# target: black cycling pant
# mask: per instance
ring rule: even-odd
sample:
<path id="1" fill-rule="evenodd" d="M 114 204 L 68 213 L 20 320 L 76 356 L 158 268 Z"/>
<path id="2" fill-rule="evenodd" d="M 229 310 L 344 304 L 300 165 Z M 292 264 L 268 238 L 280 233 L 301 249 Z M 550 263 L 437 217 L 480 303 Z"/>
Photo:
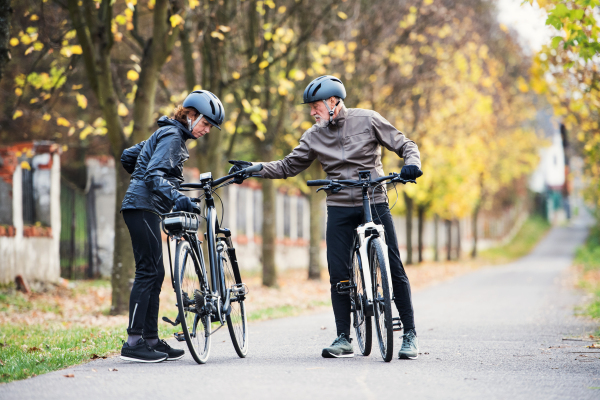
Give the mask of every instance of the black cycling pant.
<path id="1" fill-rule="evenodd" d="M 158 331 L 159 297 L 165 274 L 165 270 L 163 265 L 161 231 L 160 227 L 161 219 L 158 215 L 148 210 L 123 210 L 123 217 L 128 227 L 131 237 L 136 267 L 135 277 L 130 297 L 129 310 L 129 323 L 127 331 L 129 335 L 141 335 L 146 339 L 158 339 Z"/>
<path id="2" fill-rule="evenodd" d="M 349 338 L 351 323 L 351 309 L 350 298 L 348 294 L 337 294 L 336 283 L 349 279 L 349 271 L 351 267 L 351 251 L 354 241 L 355 230 L 363 221 L 363 207 L 347 207 L 327 206 L 328 213 L 326 238 L 327 246 L 327 257 L 331 288 L 331 296 L 338 336 L 344 332 Z M 370 206 L 374 223 L 384 225 L 392 283 L 396 306 L 405 330 L 414 329 L 414 318 L 411 297 L 410 283 L 403 267 L 400 257 L 394 224 L 387 203 Z"/>

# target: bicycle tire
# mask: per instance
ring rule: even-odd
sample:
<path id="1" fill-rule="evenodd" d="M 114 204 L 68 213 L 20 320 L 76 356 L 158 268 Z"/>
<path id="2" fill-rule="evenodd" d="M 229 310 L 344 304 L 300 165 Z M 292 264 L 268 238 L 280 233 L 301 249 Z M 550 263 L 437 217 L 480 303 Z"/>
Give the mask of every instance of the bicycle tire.
<path id="1" fill-rule="evenodd" d="M 369 258 L 373 279 L 373 303 L 376 327 L 381 355 L 385 362 L 389 362 L 393 357 L 393 325 L 391 303 L 391 298 L 387 273 L 387 266 L 379 238 L 371 239 L 369 247 Z"/>
<path id="2" fill-rule="evenodd" d="M 180 241 L 176 248 L 174 275 L 177 302 L 183 333 L 191 355 L 196 362 L 200 364 L 206 363 L 210 355 L 211 339 L 211 323 L 209 314 L 203 315 L 198 314 L 195 310 L 194 296 L 198 290 L 200 294 L 204 295 L 203 291 L 207 281 L 205 276 L 202 276 L 202 271 L 192 255 L 192 249 L 188 241 Z"/>
<path id="3" fill-rule="evenodd" d="M 365 356 L 370 355 L 372 347 L 372 321 L 371 316 L 365 315 L 365 309 L 367 305 L 367 297 L 364 288 L 364 278 L 362 265 L 359 250 L 354 247 L 352 254 L 352 265 L 353 271 L 352 276 L 353 282 L 356 286 L 352 292 L 351 300 L 353 303 L 353 323 L 357 340 L 361 353 Z"/>
<path id="4" fill-rule="evenodd" d="M 245 358 L 248 351 L 248 336 L 247 315 L 243 298 L 231 301 L 230 302 L 231 311 L 226 315 L 226 320 L 232 343 L 236 352 L 240 358 Z M 234 267 L 229 256 L 226 243 L 220 254 L 221 271 L 223 271 L 225 280 L 225 290 L 230 289 L 236 284 L 241 282 L 236 281 L 233 269 Z"/>

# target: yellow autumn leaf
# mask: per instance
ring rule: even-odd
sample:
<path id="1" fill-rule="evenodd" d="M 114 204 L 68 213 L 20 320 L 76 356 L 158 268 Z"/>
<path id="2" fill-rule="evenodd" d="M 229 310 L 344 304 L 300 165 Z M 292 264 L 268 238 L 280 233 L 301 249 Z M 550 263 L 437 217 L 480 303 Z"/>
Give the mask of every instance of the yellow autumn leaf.
<path id="1" fill-rule="evenodd" d="M 16 110 L 13 115 L 13 120 L 14 120 L 22 116 L 23 114 L 24 113 L 20 110 Z"/>
<path id="2" fill-rule="evenodd" d="M 86 97 L 82 94 L 77 93 L 76 95 L 76 99 L 79 107 L 83 109 L 86 109 L 88 102 Z"/>
<path id="3" fill-rule="evenodd" d="M 230 32 L 231 28 L 229 26 L 221 25 L 220 25 L 218 29 L 225 33 Z"/>
<path id="4" fill-rule="evenodd" d="M 19 39 L 15 38 L 11 38 L 9 42 L 11 46 L 15 47 L 16 46 L 19 44 Z"/>
<path id="5" fill-rule="evenodd" d="M 51 115 L 47 113 L 43 115 L 42 119 L 45 121 L 49 121 L 51 119 Z"/>
<path id="6" fill-rule="evenodd" d="M 137 72 L 134 70 L 129 70 L 127 73 L 127 77 L 129 80 L 136 81 L 138 80 L 139 76 L 138 72 Z"/>
<path id="7" fill-rule="evenodd" d="M 236 71 L 232 73 L 233 80 L 234 79 L 239 79 L 240 77 L 240 76 L 239 72 Z"/>
<path id="8" fill-rule="evenodd" d="M 71 45 L 71 50 L 72 54 L 82 54 L 82 49 L 80 45 L 73 45 L 72 47 Z"/>
<path id="9" fill-rule="evenodd" d="M 199 0 L 189 0 L 188 2 L 190 9 L 195 9 L 195 7 L 199 6 L 200 3 Z"/>
<path id="10" fill-rule="evenodd" d="M 126 105 L 122 103 L 119 103 L 118 108 L 118 115 L 124 117 L 128 115 L 129 113 L 129 111 Z"/>
<path id="11" fill-rule="evenodd" d="M 220 40 L 224 40 L 225 37 L 224 36 L 221 32 L 217 31 L 213 31 L 212 33 L 211 31 L 211 37 L 218 38 Z"/>
<path id="12" fill-rule="evenodd" d="M 176 27 L 178 25 L 182 24 L 184 21 L 182 17 L 178 14 L 174 14 L 169 18 L 172 27 Z"/>
<path id="13" fill-rule="evenodd" d="M 259 63 L 259 68 L 261 69 L 265 69 L 269 64 L 269 62 L 265 60 L 263 60 L 263 61 Z"/>
<path id="14" fill-rule="evenodd" d="M 345 12 L 339 11 L 337 14 L 340 19 L 345 20 L 348 18 L 347 14 L 343 13 Z"/>
<path id="15" fill-rule="evenodd" d="M 231 93 L 227 93 L 229 94 L 225 95 L 224 100 L 227 103 L 232 103 L 234 100 L 235 99 L 233 94 Z"/>
<path id="16" fill-rule="evenodd" d="M 70 125 L 69 121 L 63 117 L 59 117 L 56 122 L 57 125 L 62 126 L 69 127 Z"/>
<path id="17" fill-rule="evenodd" d="M 311 128 L 313 125 L 314 124 L 308 121 L 303 121 L 300 126 L 303 130 L 307 130 Z"/>
<path id="18" fill-rule="evenodd" d="M 30 164 L 26 161 L 23 161 L 20 163 L 20 167 L 23 169 L 27 170 L 31 170 L 31 168 Z"/>
<path id="19" fill-rule="evenodd" d="M 21 96 L 23 93 L 23 92 L 21 88 L 17 88 L 15 89 L 15 93 L 17 96 Z"/>

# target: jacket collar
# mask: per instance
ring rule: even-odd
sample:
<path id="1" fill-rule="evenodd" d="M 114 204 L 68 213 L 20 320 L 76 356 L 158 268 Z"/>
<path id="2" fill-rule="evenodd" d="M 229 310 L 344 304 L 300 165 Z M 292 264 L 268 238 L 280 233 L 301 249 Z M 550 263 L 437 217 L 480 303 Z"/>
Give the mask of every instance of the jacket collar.
<path id="1" fill-rule="evenodd" d="M 184 140 L 192 139 L 196 139 L 186 127 L 180 122 L 176 120 L 170 118 L 166 116 L 161 116 L 157 122 L 158 126 L 161 127 L 170 125 L 178 128 Z"/>
<path id="2" fill-rule="evenodd" d="M 341 127 L 344 125 L 347 115 L 347 109 L 345 105 L 342 105 L 342 107 L 338 113 L 338 114 L 333 120 L 331 123 L 332 125 Z"/>

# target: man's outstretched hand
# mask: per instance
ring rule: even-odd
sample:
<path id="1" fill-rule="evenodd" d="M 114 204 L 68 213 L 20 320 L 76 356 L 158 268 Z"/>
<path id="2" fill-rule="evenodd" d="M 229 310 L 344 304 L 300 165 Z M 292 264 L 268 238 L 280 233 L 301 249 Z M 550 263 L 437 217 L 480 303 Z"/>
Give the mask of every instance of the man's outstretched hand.
<path id="1" fill-rule="evenodd" d="M 423 175 L 423 173 L 417 166 L 413 165 L 407 165 L 403 166 L 401 171 L 400 176 L 403 179 L 407 179 L 414 180 L 419 177 Z"/>
<path id="2" fill-rule="evenodd" d="M 229 169 L 229 170 L 228 174 L 232 174 L 240 171 L 253 165 L 252 164 L 252 163 L 247 161 L 239 160 L 229 160 L 229 163 L 234 165 Z"/>

